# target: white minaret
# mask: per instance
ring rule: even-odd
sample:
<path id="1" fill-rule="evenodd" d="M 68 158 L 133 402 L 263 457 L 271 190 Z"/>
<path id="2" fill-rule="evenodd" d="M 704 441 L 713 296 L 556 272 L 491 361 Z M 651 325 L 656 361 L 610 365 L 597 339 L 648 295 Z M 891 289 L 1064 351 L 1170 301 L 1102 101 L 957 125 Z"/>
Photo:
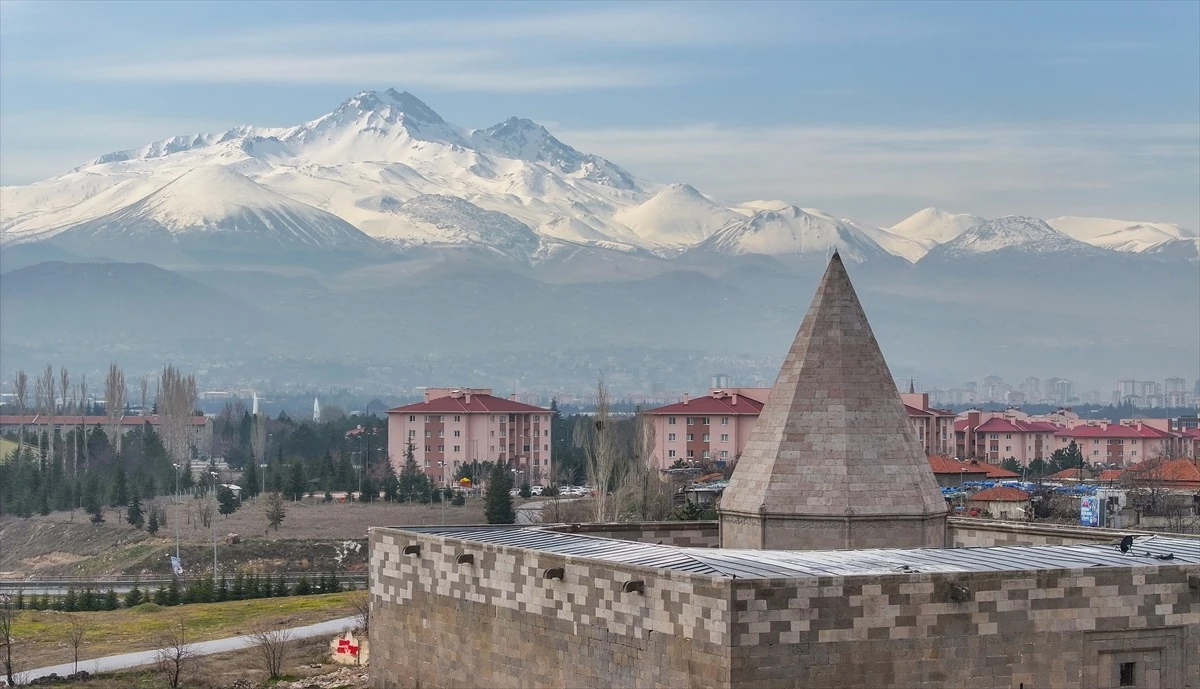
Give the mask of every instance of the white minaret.
<path id="1" fill-rule="evenodd" d="M 320 422 L 320 410 L 319 399 L 316 397 L 314 397 L 313 412 L 313 418 L 314 422 Z"/>
<path id="2" fill-rule="evenodd" d="M 257 392 L 254 391 L 252 401 L 252 415 L 257 415 L 259 412 L 259 402 Z"/>

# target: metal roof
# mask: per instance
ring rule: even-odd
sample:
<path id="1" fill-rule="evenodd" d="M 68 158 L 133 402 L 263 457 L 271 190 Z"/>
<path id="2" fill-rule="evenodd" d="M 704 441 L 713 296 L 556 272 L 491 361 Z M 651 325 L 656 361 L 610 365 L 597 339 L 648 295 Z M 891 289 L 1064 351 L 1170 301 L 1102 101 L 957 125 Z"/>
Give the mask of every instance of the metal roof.
<path id="1" fill-rule="evenodd" d="M 887 549 L 816 551 L 716 549 L 649 544 L 551 530 L 541 526 L 431 527 L 399 527 L 400 530 L 482 543 L 516 547 L 560 555 L 728 578 L 776 578 L 952 572 L 1019 571 L 1100 567 L 1130 567 L 1172 564 L 1200 564 L 1200 540 L 1158 535 L 1137 537 L 1130 554 L 1122 554 L 1116 544 L 1016 546 L 940 549 Z"/>

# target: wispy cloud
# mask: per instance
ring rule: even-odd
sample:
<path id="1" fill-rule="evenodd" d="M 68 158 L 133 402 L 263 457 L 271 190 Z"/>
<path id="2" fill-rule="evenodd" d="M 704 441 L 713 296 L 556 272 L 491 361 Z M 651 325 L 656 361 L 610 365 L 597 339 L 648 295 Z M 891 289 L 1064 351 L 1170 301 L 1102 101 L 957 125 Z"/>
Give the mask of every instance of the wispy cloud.
<path id="1" fill-rule="evenodd" d="M 592 129 L 560 132 L 563 140 L 617 161 L 652 179 L 689 182 L 730 202 L 769 196 L 800 204 L 852 205 L 855 199 L 882 196 L 959 204 L 1012 193 L 1082 192 L 1104 190 L 1119 194 L 1125 187 L 1168 180 L 1173 184 L 1200 184 L 1200 134 L 1194 124 L 1087 126 L 1063 124 L 961 127 L 811 126 L 730 128 L 711 124 L 649 129 Z"/>

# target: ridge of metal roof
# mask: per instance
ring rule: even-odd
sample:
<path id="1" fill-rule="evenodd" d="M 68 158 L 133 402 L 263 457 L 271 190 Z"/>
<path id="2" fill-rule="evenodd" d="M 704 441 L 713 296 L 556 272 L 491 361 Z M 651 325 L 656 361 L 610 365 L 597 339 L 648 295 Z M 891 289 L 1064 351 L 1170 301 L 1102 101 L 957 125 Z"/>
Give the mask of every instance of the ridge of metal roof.
<path id="1" fill-rule="evenodd" d="M 816 551 L 722 549 L 650 544 L 553 530 L 542 526 L 508 526 L 454 526 L 389 527 L 385 528 L 493 545 L 517 547 L 550 554 L 728 578 L 789 578 L 926 573 L 981 572 L 1009 572 L 1100 567 L 1134 567 L 1170 564 L 1200 565 L 1200 540 L 1157 535 L 1137 539 L 1130 553 L 1122 554 L 1116 544 L 1094 544 L 952 548 L 884 549 Z"/>

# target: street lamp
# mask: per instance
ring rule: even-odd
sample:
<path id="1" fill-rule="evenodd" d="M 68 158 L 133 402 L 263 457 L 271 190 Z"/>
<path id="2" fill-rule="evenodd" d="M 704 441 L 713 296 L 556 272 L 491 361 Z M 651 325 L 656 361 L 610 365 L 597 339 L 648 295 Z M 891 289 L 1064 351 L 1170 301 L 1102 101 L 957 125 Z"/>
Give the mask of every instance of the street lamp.
<path id="1" fill-rule="evenodd" d="M 179 486 L 179 473 L 182 465 L 176 463 L 172 463 L 175 470 L 175 500 L 176 508 L 173 520 L 174 521 L 176 560 L 179 561 L 180 550 L 179 539 L 179 522 L 178 507 L 180 503 Z"/>

